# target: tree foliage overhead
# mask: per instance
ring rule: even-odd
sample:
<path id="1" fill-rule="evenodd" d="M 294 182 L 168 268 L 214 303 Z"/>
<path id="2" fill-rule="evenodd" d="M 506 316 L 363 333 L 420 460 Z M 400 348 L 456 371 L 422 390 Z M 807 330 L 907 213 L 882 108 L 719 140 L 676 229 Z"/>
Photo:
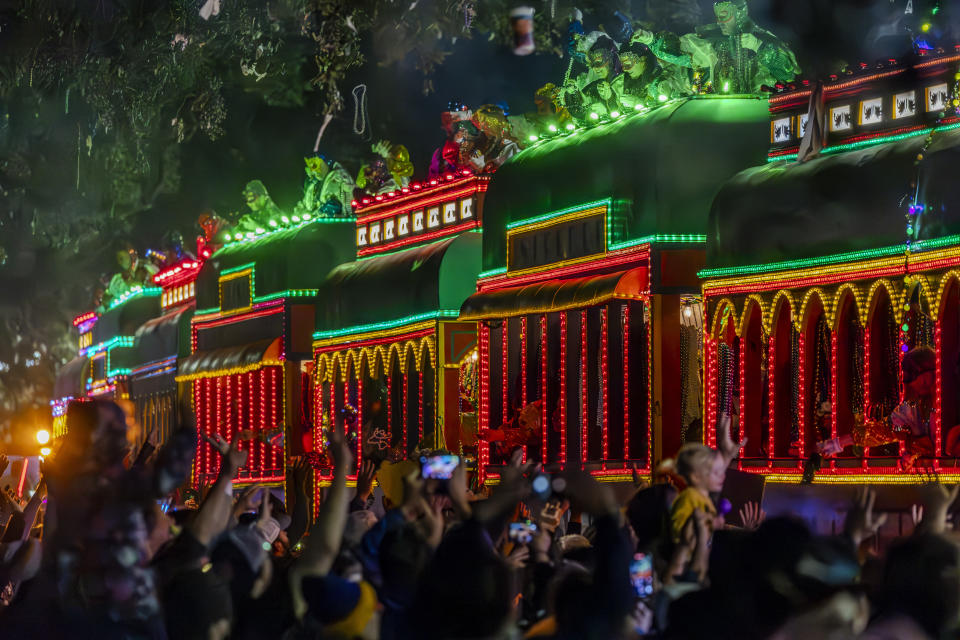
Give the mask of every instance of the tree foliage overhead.
<path id="1" fill-rule="evenodd" d="M 44 402 L 57 367 L 75 352 L 68 330 L 70 316 L 89 307 L 90 292 L 100 276 L 113 267 L 113 252 L 127 242 L 157 245 L 161 237 L 140 238 L 150 217 L 168 218 L 170 227 L 195 218 L 201 211 L 168 212 L 166 203 L 182 191 L 184 150 L 228 139 L 239 101 L 275 108 L 304 110 L 319 118 L 343 110 L 346 77 L 367 65 L 412 64 L 424 74 L 424 92 L 433 89 L 429 76 L 463 38 L 478 36 L 510 44 L 509 11 L 516 3 L 498 0 L 15 0 L 0 5 L 0 419 L 26 405 Z M 571 2 L 549 1 L 536 4 L 535 35 L 539 53 L 561 54 Z M 615 3 L 593 0 L 578 4 L 585 11 Z"/>

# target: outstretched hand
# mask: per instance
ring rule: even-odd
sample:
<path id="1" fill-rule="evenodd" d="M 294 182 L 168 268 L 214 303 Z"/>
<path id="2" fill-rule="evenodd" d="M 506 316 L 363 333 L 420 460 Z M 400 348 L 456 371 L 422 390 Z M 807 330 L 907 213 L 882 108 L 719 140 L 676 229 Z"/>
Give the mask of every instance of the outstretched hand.
<path id="1" fill-rule="evenodd" d="M 358 472 L 356 487 L 357 492 L 356 497 L 364 502 L 369 498 L 377 472 L 375 463 L 369 459 L 365 459 L 362 464 Z"/>
<path id="2" fill-rule="evenodd" d="M 925 492 L 925 498 L 922 506 L 917 509 L 918 513 L 914 514 L 915 525 L 920 525 L 923 530 L 935 533 L 943 533 L 947 527 L 947 518 L 949 509 L 960 494 L 960 485 L 954 485 L 950 488 L 940 483 L 936 483 L 930 486 Z"/>
<path id="3" fill-rule="evenodd" d="M 865 486 L 862 490 L 858 490 L 845 521 L 845 533 L 857 547 L 863 541 L 876 534 L 879 529 L 887 520 L 887 514 L 882 514 L 875 516 L 873 512 L 876 495 L 875 490 Z"/>
<path id="4" fill-rule="evenodd" d="M 740 449 L 746 446 L 748 438 L 744 437 L 739 444 L 735 443 L 732 438 L 731 431 L 731 418 L 730 414 L 725 413 L 721 415 L 718 426 L 717 441 L 718 448 L 721 454 L 728 464 L 739 455 Z"/>
<path id="5" fill-rule="evenodd" d="M 246 463 L 248 455 L 248 451 L 242 451 L 238 448 L 239 434 L 235 436 L 232 442 L 227 441 L 217 433 L 212 436 L 204 435 L 204 439 L 220 454 L 224 466 L 230 468 L 234 473 L 238 470 Z"/>
<path id="6" fill-rule="evenodd" d="M 766 512 L 762 510 L 759 503 L 755 502 L 748 502 L 740 509 L 739 513 L 743 528 L 747 530 L 756 530 L 766 518 Z"/>

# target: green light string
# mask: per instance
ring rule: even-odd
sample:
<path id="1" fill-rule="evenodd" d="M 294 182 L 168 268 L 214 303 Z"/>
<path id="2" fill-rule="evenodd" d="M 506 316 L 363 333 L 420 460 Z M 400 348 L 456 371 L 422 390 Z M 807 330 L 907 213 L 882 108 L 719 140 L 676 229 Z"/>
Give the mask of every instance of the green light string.
<path id="1" fill-rule="evenodd" d="M 849 252 L 813 258 L 805 258 L 764 264 L 733 267 L 726 267 L 702 270 L 698 272 L 698 276 L 703 279 L 720 277 L 752 275 L 823 266 L 896 255 L 905 252 L 906 244 L 899 244 L 893 246 Z M 928 240 L 921 240 L 913 243 L 912 248 L 914 252 L 931 250 L 952 245 L 960 244 L 960 234 Z"/>
<path id="2" fill-rule="evenodd" d="M 325 339 L 394 328 L 427 320 L 446 318 L 456 318 L 459 314 L 459 310 L 439 310 L 437 311 L 424 313 L 399 319 L 332 330 L 317 331 L 313 335 L 313 340 L 321 340 Z"/>

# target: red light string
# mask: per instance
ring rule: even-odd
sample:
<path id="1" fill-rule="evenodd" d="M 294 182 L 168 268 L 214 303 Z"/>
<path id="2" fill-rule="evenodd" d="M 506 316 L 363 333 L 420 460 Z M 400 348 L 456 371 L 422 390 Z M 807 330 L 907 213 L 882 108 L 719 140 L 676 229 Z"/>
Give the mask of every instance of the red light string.
<path id="1" fill-rule="evenodd" d="M 567 395 L 566 391 L 567 373 L 567 312 L 560 312 L 561 332 L 560 355 L 560 395 L 559 399 L 561 431 L 560 432 L 560 465 L 565 467 L 566 460 L 567 430 Z"/>
<path id="2" fill-rule="evenodd" d="M 589 365 L 588 350 L 587 321 L 587 310 L 580 311 L 581 324 L 580 367 L 581 392 L 580 401 L 581 435 L 580 453 L 581 457 L 581 469 L 585 468 L 585 463 L 589 460 L 588 441 L 589 407 L 588 396 L 589 373 L 587 369 Z"/>
<path id="3" fill-rule="evenodd" d="M 606 470 L 609 457 L 609 441 L 608 424 L 609 413 L 608 358 L 608 336 L 609 332 L 608 313 L 608 308 L 604 306 L 601 310 L 601 346 L 602 400 L 603 404 L 602 409 L 602 468 Z"/>
<path id="4" fill-rule="evenodd" d="M 548 410 L 548 354 L 549 350 L 548 339 L 548 319 L 545 314 L 540 316 L 541 356 L 541 378 L 540 382 L 541 386 L 540 394 L 541 400 L 541 417 L 540 415 L 542 441 L 541 460 L 542 464 L 547 464 L 549 447 L 548 436 L 550 425 Z"/>
<path id="5" fill-rule="evenodd" d="M 629 407 L 630 409 L 629 376 L 630 367 L 629 350 L 630 320 L 630 304 L 623 304 L 621 308 L 622 318 L 621 322 L 623 339 L 623 451 L 623 459 L 628 462 L 631 458 L 630 453 L 630 422 Z"/>

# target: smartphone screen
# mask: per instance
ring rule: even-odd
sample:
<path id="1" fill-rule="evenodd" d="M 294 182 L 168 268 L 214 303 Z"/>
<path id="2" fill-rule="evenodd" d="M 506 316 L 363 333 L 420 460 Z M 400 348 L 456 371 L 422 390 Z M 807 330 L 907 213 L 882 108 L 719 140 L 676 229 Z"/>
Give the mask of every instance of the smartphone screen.
<path id="1" fill-rule="evenodd" d="M 436 455 L 438 456 L 421 457 L 422 471 L 422 477 L 426 479 L 438 479 L 447 480 L 451 478 L 454 471 L 459 463 L 459 457 L 455 455 Z"/>
<path id="2" fill-rule="evenodd" d="M 653 594 L 653 574 L 652 559 L 650 555 L 643 553 L 635 554 L 630 566 L 630 577 L 636 596 L 640 598 L 646 598 Z"/>
<path id="3" fill-rule="evenodd" d="M 519 544 L 529 544 L 537 530 L 537 525 L 530 521 L 523 521 L 521 522 L 511 522 L 509 526 L 509 539 Z"/>

